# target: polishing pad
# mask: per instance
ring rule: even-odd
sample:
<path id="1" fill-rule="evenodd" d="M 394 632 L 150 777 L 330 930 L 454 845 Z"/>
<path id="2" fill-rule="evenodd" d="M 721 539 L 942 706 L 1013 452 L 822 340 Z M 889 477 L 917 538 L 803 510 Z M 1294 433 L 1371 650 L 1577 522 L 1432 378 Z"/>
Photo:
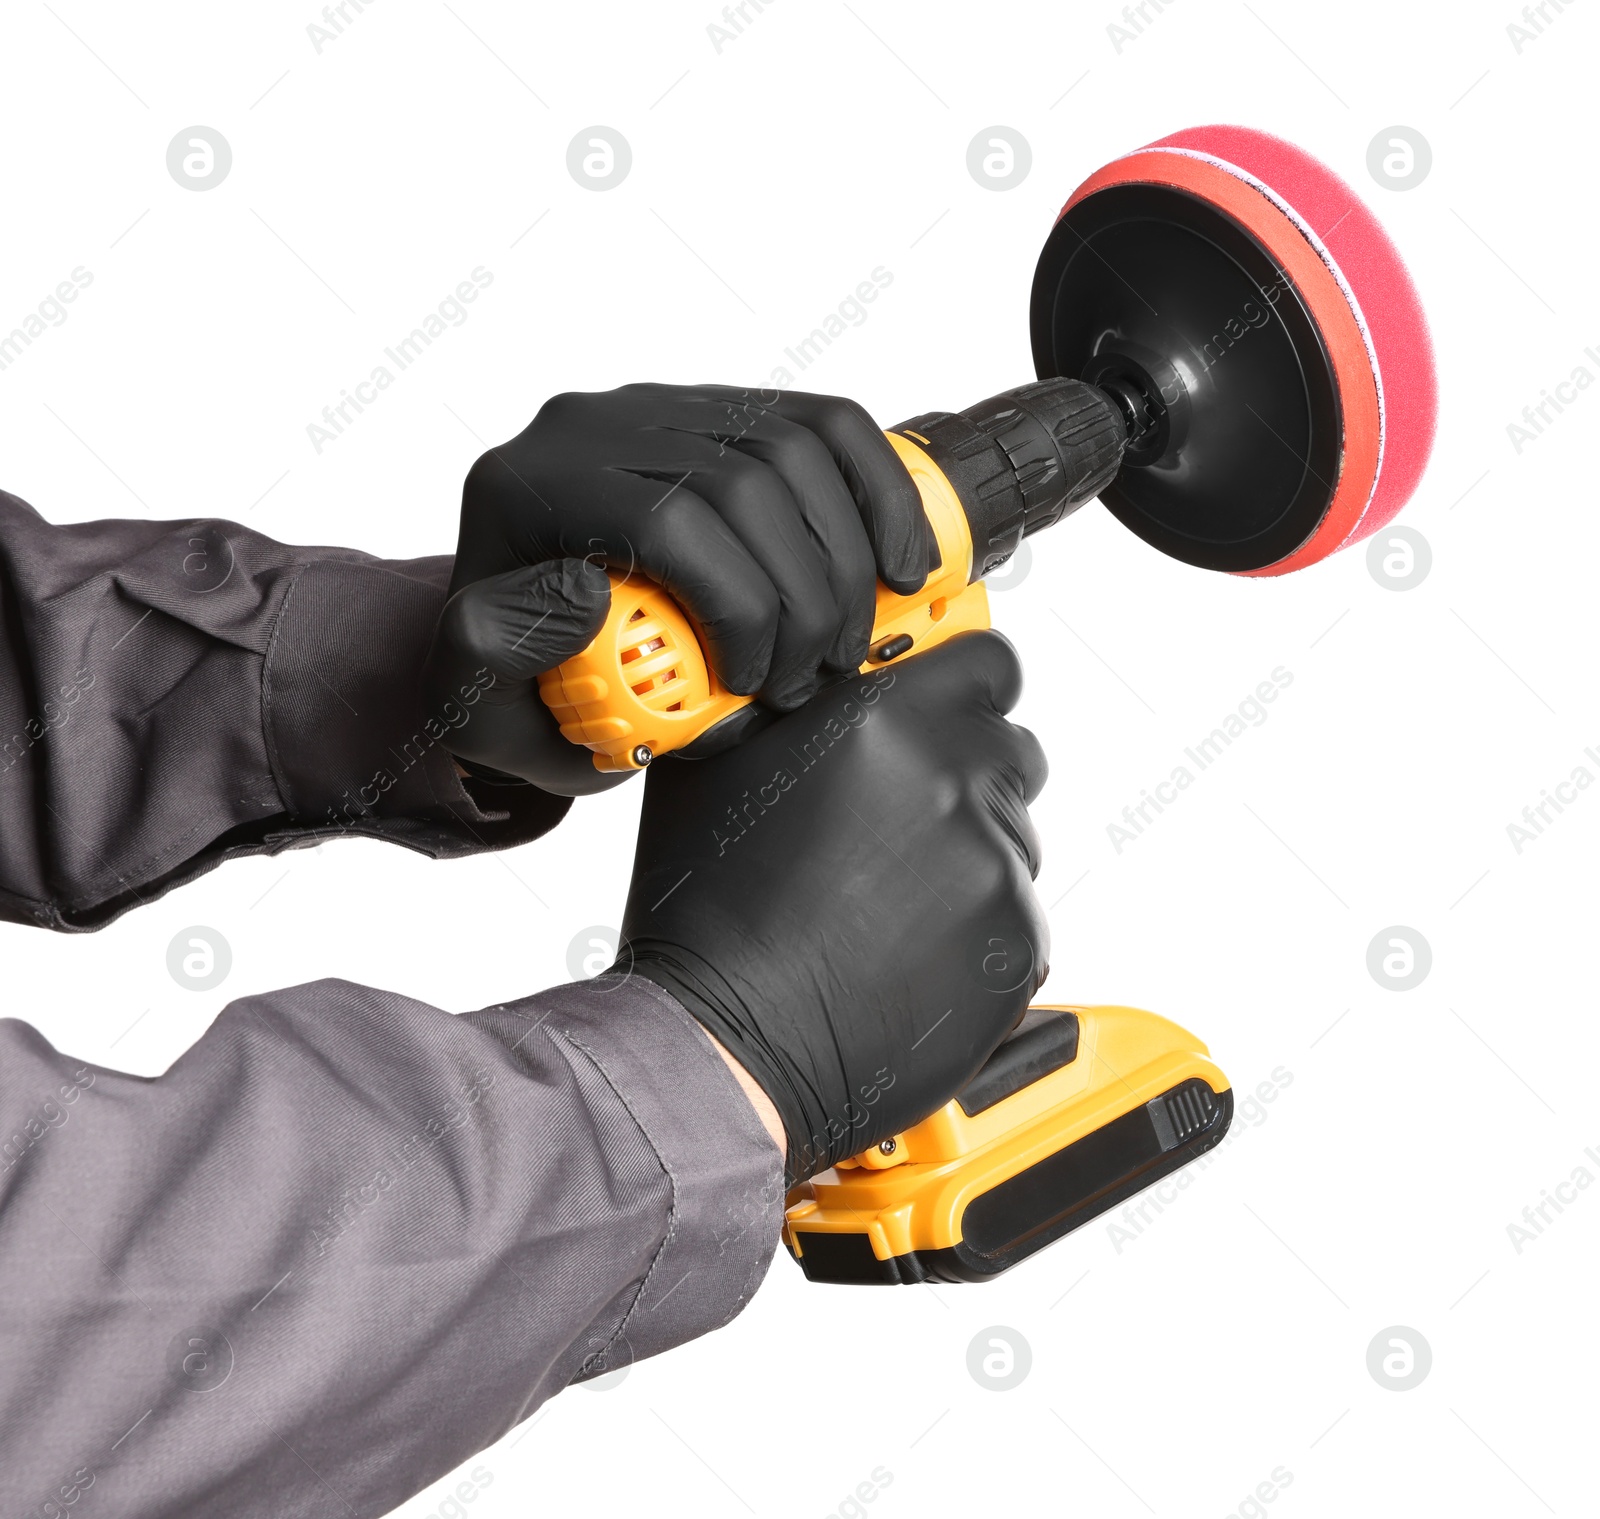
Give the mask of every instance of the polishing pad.
<path id="1" fill-rule="evenodd" d="M 1156 547 L 1186 562 L 1240 574 L 1275 575 L 1307 566 L 1378 530 L 1398 512 L 1418 484 L 1431 449 L 1438 398 L 1431 345 L 1419 298 L 1398 254 L 1372 213 L 1334 172 L 1286 141 L 1245 127 L 1207 126 L 1176 133 L 1105 166 L 1072 193 L 1040 257 L 1031 300 L 1032 344 L 1039 378 L 1065 376 L 1146 395 L 1156 422 L 1129 452 L 1103 500 L 1119 519 Z"/>

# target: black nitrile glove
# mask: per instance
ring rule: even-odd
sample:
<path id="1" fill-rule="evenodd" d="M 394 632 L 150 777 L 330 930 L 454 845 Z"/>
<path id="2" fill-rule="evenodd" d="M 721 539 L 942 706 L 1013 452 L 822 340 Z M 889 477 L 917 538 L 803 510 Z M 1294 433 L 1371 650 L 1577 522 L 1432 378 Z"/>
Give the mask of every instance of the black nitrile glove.
<path id="1" fill-rule="evenodd" d="M 877 577 L 904 593 L 920 588 L 938 553 L 915 486 L 879 429 L 856 402 L 820 395 L 642 384 L 605 392 L 554 396 L 521 435 L 481 456 L 467 476 L 451 594 L 424 677 L 428 700 L 472 683 L 484 669 L 502 682 L 501 699 L 485 707 L 453 740 L 459 757 L 561 794 L 575 795 L 606 788 L 626 776 L 596 772 L 589 751 L 567 743 L 537 694 L 536 675 L 585 648 L 605 615 L 610 598 L 604 575 L 581 573 L 575 561 L 643 575 L 664 585 L 696 621 L 717 674 L 733 692 L 759 695 L 769 711 L 798 707 L 830 676 L 857 667 L 867 656 Z M 753 709 L 718 729 L 724 744 L 761 718 Z M 569 560 L 559 585 L 528 567 Z"/>
<path id="2" fill-rule="evenodd" d="M 1017 1022 L 1047 972 L 1049 931 L 1030 883 L 1040 866 L 1039 844 L 1026 807 L 1045 781 L 1047 763 L 1034 735 L 1004 719 L 1020 693 L 1021 671 L 1011 646 L 996 633 L 968 633 L 904 663 L 843 680 L 718 757 L 651 767 L 616 972 L 646 976 L 670 992 L 731 1052 L 772 1099 L 787 1132 L 789 1180 L 800 1180 L 909 1126 L 951 1099 Z"/>

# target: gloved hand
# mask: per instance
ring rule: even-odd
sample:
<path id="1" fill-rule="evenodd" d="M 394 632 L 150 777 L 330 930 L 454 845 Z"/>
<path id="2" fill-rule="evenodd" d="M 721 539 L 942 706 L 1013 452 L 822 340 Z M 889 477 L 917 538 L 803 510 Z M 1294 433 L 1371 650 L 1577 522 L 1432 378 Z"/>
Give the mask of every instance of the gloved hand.
<path id="1" fill-rule="evenodd" d="M 904 663 L 843 680 L 719 757 L 651 766 L 616 971 L 647 977 L 672 993 L 733 1055 L 773 1100 L 786 1130 L 788 1179 L 800 1180 L 924 1118 L 953 1096 L 1015 1025 L 1047 972 L 1049 930 L 1030 883 L 1040 864 L 1039 844 L 1026 807 L 1045 781 L 1047 762 L 1034 736 L 1004 719 L 1020 693 L 1021 670 L 1011 646 L 996 633 L 968 633 Z"/>
<path id="2" fill-rule="evenodd" d="M 568 796 L 604 789 L 626 777 L 596 772 L 589 751 L 567 743 L 537 694 L 537 675 L 586 647 L 609 609 L 609 588 L 597 565 L 642 575 L 663 584 L 696 621 L 717 674 L 735 693 L 758 693 L 770 712 L 800 706 L 828 675 L 856 668 L 867 656 L 877 577 L 904 593 L 917 590 L 939 558 L 915 486 L 878 428 L 857 403 L 828 396 L 707 386 L 630 385 L 610 392 L 556 395 L 522 434 L 479 458 L 467 477 L 451 592 L 423 678 L 429 705 L 490 672 L 496 685 L 452 740 L 458 757 Z M 762 717 L 751 707 L 720 730 L 724 743 Z"/>

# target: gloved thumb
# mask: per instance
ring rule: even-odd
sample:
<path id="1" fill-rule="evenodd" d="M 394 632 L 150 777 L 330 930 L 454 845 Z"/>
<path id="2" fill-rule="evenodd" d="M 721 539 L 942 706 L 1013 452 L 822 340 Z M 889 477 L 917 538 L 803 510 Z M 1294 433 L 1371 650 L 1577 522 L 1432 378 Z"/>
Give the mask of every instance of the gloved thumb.
<path id="1" fill-rule="evenodd" d="M 436 651 L 442 642 L 447 659 L 473 665 L 472 674 L 482 665 L 497 677 L 501 697 L 582 650 L 595 636 L 609 608 L 609 581 L 603 569 L 584 560 L 562 559 L 525 567 L 467 584 L 450 599 L 441 615 Z"/>
<path id="2" fill-rule="evenodd" d="M 454 698 L 459 688 L 474 688 L 481 693 L 466 722 L 452 733 L 451 746 L 457 757 L 564 795 L 586 794 L 615 783 L 615 778 L 596 772 L 591 751 L 566 741 L 538 692 L 538 676 L 586 648 L 599 630 L 609 609 L 610 585 L 604 569 L 581 559 L 563 559 L 525 567 L 470 583 L 449 599 L 441 614 L 423 677 L 424 698 L 430 709 Z"/>

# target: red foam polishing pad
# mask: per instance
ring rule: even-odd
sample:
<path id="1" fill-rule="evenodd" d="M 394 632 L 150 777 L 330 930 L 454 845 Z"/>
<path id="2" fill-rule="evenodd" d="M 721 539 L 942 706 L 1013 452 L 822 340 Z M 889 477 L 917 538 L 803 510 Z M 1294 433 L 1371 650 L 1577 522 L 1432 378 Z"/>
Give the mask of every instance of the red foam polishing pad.
<path id="1" fill-rule="evenodd" d="M 1218 124 L 1178 132 L 1109 164 L 1077 189 L 1061 215 L 1099 191 L 1121 186 L 1160 186 L 1202 201 L 1245 230 L 1289 281 L 1320 336 L 1336 394 L 1339 436 L 1334 474 L 1304 519 L 1294 518 L 1292 544 L 1279 540 L 1270 549 L 1271 562 L 1226 565 L 1237 573 L 1271 576 L 1304 567 L 1377 531 L 1397 513 L 1417 487 L 1431 451 L 1437 408 L 1437 385 L 1431 342 L 1420 300 L 1400 257 L 1376 218 L 1342 179 L 1301 149 L 1268 133 Z"/>

